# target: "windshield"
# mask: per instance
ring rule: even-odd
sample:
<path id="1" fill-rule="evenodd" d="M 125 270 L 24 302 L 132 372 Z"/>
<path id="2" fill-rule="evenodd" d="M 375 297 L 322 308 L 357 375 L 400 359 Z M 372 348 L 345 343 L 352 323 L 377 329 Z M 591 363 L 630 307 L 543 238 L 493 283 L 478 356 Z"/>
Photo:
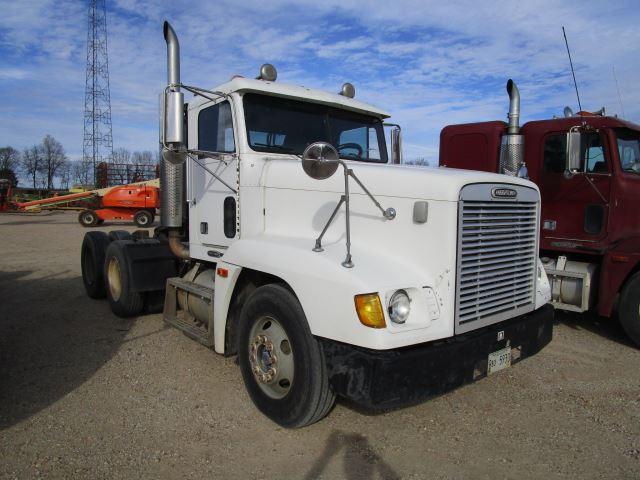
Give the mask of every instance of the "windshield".
<path id="1" fill-rule="evenodd" d="M 249 93 L 244 95 L 243 100 L 247 135 L 250 146 L 254 151 L 278 153 L 288 153 L 300 155 L 309 144 L 318 141 L 327 141 L 338 149 L 341 158 L 373 162 L 387 162 L 387 156 L 382 121 L 378 118 L 317 104 L 278 97 Z"/>
<path id="2" fill-rule="evenodd" d="M 629 129 L 616 129 L 617 144 L 622 171 L 640 174 L 640 132 Z"/>

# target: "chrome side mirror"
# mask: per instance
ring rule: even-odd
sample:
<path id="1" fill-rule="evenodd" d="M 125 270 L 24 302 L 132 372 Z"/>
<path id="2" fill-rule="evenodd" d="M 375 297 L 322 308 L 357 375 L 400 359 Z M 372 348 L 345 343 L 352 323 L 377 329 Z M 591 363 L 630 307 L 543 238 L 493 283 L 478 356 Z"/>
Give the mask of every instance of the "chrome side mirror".
<path id="1" fill-rule="evenodd" d="M 302 155 L 302 165 L 303 169 L 308 176 L 314 179 L 319 180 L 327 179 L 333 175 L 340 165 L 339 161 L 339 154 L 335 147 L 326 142 L 314 142 L 305 149 Z"/>
<path id="2" fill-rule="evenodd" d="M 570 176 L 581 171 L 582 167 L 582 146 L 583 134 L 579 131 L 569 131 L 566 136 L 566 157 L 565 176 Z"/>
<path id="3" fill-rule="evenodd" d="M 402 158 L 402 139 L 401 130 L 399 126 L 395 126 L 391 131 L 391 156 L 392 164 L 396 165 L 401 164 Z"/>

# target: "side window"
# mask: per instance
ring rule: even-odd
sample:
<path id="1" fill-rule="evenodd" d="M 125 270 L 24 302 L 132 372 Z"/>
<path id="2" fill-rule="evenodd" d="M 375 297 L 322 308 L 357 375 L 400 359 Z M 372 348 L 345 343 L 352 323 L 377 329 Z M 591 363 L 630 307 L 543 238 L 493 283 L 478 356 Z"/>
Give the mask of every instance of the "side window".
<path id="1" fill-rule="evenodd" d="M 231 153 L 235 151 L 235 145 L 233 133 L 233 127 L 230 104 L 226 101 L 201 110 L 198 116 L 198 150 Z"/>
<path id="2" fill-rule="evenodd" d="M 586 168 L 586 172 L 591 173 L 605 173 L 608 171 L 605 159 L 601 136 L 597 132 L 589 135 L 584 156 Z"/>
<path id="3" fill-rule="evenodd" d="M 338 148 L 340 149 L 340 153 L 349 156 L 353 156 L 357 158 L 368 158 L 368 128 L 364 125 L 363 127 L 342 131 L 339 136 L 338 143 Z"/>
<path id="4" fill-rule="evenodd" d="M 546 137 L 544 145 L 544 158 L 543 167 L 545 172 L 558 173 L 563 173 L 565 169 L 566 157 L 566 138 L 565 134 L 553 134 Z"/>
<path id="5" fill-rule="evenodd" d="M 544 171 L 552 173 L 563 173 L 565 168 L 566 160 L 566 134 L 552 134 L 546 137 L 544 145 Z M 583 143 L 583 161 L 582 165 L 587 173 L 605 173 L 608 171 L 604 154 L 604 150 L 600 134 L 596 133 L 590 133 L 587 139 L 586 145 Z"/>

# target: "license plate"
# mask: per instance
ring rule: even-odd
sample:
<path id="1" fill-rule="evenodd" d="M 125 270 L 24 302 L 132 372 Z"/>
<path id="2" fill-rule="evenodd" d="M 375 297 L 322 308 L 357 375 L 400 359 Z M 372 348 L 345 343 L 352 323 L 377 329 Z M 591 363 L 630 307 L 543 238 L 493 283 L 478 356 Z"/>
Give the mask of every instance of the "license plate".
<path id="1" fill-rule="evenodd" d="M 511 366 L 511 347 L 506 347 L 502 349 L 489 354 L 488 359 L 488 375 L 492 374 Z"/>

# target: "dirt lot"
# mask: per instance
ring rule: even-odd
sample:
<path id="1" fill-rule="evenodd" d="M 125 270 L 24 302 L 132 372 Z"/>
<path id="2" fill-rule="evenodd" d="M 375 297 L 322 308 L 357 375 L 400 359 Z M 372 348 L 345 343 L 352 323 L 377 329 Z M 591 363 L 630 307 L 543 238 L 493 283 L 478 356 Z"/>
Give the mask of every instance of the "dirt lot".
<path id="1" fill-rule="evenodd" d="M 84 294 L 80 276 L 79 251 L 84 231 L 70 212 L 36 216 L 0 215 L 0 478 L 327 478 L 518 478 L 640 478 L 640 351 L 630 345 L 615 322 L 560 314 L 553 341 L 542 353 L 501 373 L 415 407 L 377 415 L 365 414 L 342 402 L 322 422 L 295 432 L 281 429 L 258 413 L 246 395 L 235 359 L 224 359 L 163 324 L 160 314 L 125 321 L 112 316 L 105 301 L 91 301 Z"/>

